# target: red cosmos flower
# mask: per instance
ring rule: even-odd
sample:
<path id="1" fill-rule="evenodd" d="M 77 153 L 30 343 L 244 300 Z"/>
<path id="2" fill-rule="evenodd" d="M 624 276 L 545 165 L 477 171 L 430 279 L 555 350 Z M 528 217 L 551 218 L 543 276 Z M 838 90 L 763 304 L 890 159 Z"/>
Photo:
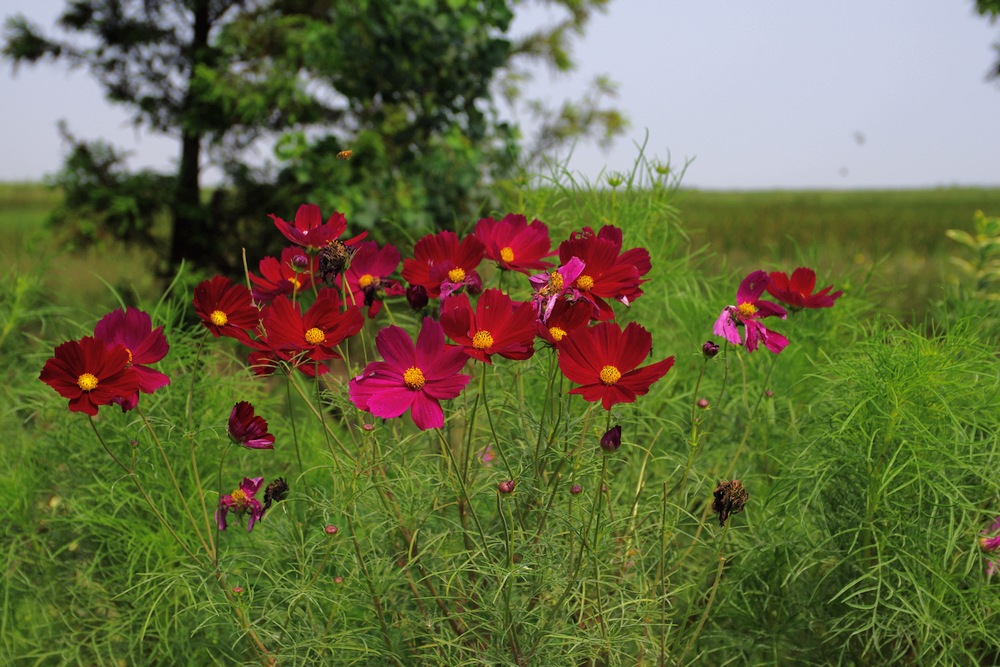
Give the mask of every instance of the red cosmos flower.
<path id="1" fill-rule="evenodd" d="M 537 335 L 556 348 L 569 332 L 582 327 L 586 327 L 590 322 L 593 312 L 593 307 L 589 302 L 560 300 L 555 302 L 547 321 L 543 322 L 538 318 L 535 323 Z"/>
<path id="2" fill-rule="evenodd" d="M 253 284 L 252 297 L 257 303 L 266 303 L 281 295 L 296 295 L 310 288 L 314 281 L 313 277 L 318 267 L 318 261 L 315 255 L 309 256 L 300 247 L 292 246 L 282 250 L 280 260 L 269 256 L 259 261 L 260 276 L 251 273 L 249 277 Z"/>
<path id="3" fill-rule="evenodd" d="M 139 391 L 149 394 L 162 387 L 170 384 L 169 377 L 162 373 L 147 366 L 164 358 L 169 349 L 162 326 L 153 331 L 150 317 L 146 312 L 130 307 L 125 310 L 115 310 L 107 314 L 95 326 L 94 337 L 112 347 L 117 344 L 123 344 L 129 354 L 130 366 L 136 374 L 138 382 L 138 391 L 123 397 L 120 402 L 123 411 L 131 410 L 137 405 L 139 398 Z"/>
<path id="4" fill-rule="evenodd" d="M 248 532 L 252 531 L 255 523 L 262 517 L 264 509 L 260 502 L 254 497 L 261 487 L 263 481 L 263 477 L 253 478 L 244 477 L 238 489 L 227 495 L 221 497 L 216 513 L 217 526 L 221 532 L 227 529 L 227 514 L 231 511 L 241 517 L 245 514 L 249 514 L 247 528 Z"/>
<path id="5" fill-rule="evenodd" d="M 604 320 L 614 319 L 614 312 L 604 299 L 613 298 L 628 306 L 643 293 L 638 285 L 645 281 L 641 279 L 651 268 L 648 251 L 643 248 L 635 248 L 622 253 L 622 231 L 617 227 L 606 225 L 596 234 L 588 227 L 581 232 L 574 232 L 569 239 L 559 245 L 560 262 L 565 265 L 575 256 L 584 262 L 585 268 L 572 285 L 579 291 L 581 297 L 593 303 L 596 311 L 595 319 Z"/>
<path id="6" fill-rule="evenodd" d="M 843 295 L 842 290 L 829 294 L 833 286 L 828 286 L 816 293 L 812 293 L 816 284 L 816 274 L 811 268 L 799 267 L 794 270 L 790 280 L 784 272 L 773 272 L 769 274 L 769 281 L 766 285 L 766 292 L 795 310 L 806 308 L 828 308 L 833 306 L 836 299 Z"/>
<path id="7" fill-rule="evenodd" d="M 647 393 L 651 384 L 665 375 L 675 363 L 673 356 L 641 368 L 636 368 L 648 355 L 652 347 L 652 336 L 637 323 L 629 323 L 623 332 L 617 323 L 603 322 L 592 327 L 578 329 L 569 333 L 560 343 L 558 357 L 560 368 L 567 379 L 582 386 L 573 389 L 570 393 L 582 395 L 586 401 L 595 402 L 600 400 L 604 409 L 609 410 L 614 404 L 635 401 L 636 397 Z"/>
<path id="8" fill-rule="evenodd" d="M 248 332 L 257 329 L 260 317 L 260 312 L 253 302 L 250 291 L 247 287 L 241 284 L 233 284 L 231 280 L 224 276 L 218 276 L 200 283 L 195 289 L 193 301 L 195 311 L 215 337 L 224 336 L 232 337 L 246 344 L 251 344 Z"/>
<path id="9" fill-rule="evenodd" d="M 284 295 L 277 298 L 263 311 L 263 324 L 266 335 L 266 347 L 276 352 L 280 358 L 296 363 L 305 374 L 311 376 L 328 372 L 328 367 L 320 362 L 318 366 L 304 361 L 319 362 L 324 360 L 343 358 L 334 348 L 344 340 L 360 331 L 364 323 L 364 317 L 357 306 L 352 306 L 344 312 L 340 311 L 341 301 L 335 289 L 323 288 L 319 292 L 316 300 L 303 316 L 300 304 L 291 302 Z"/>
<path id="10" fill-rule="evenodd" d="M 350 399 L 356 407 L 381 418 L 399 417 L 409 409 L 415 425 L 422 430 L 444 426 L 444 414 L 439 401 L 457 397 L 472 377 L 458 372 L 468 359 L 462 348 L 446 345 L 443 327 L 431 318 L 425 318 L 415 347 L 408 334 L 401 328 L 394 326 L 385 327 L 376 335 L 376 346 L 384 361 L 369 363 L 361 374 L 352 379 L 349 386 Z"/>
<path id="11" fill-rule="evenodd" d="M 428 235 L 420 239 L 414 247 L 414 258 L 404 259 L 402 277 L 409 283 L 423 286 L 426 290 L 429 298 L 446 297 L 463 286 L 474 288 L 481 287 L 481 281 L 476 270 L 484 256 L 485 249 L 482 243 L 474 236 L 466 236 L 460 243 L 457 235 L 451 231 L 443 231 L 435 235 Z"/>
<path id="12" fill-rule="evenodd" d="M 387 245 L 380 249 L 375 242 L 368 241 L 359 244 L 348 269 L 341 275 L 346 279 L 353 298 L 352 303 L 366 306 L 369 319 L 375 317 L 382 307 L 382 301 L 375 298 L 380 295 L 397 296 L 404 294 L 405 290 L 394 280 L 389 280 L 389 276 L 396 270 L 401 260 L 400 252 L 393 245 Z"/>
<path id="13" fill-rule="evenodd" d="M 744 345 L 749 353 L 755 351 L 761 342 L 776 355 L 788 345 L 788 339 L 776 332 L 766 329 L 759 320 L 765 317 L 776 316 L 785 319 L 787 315 L 786 311 L 775 303 L 759 299 L 769 280 L 767 272 L 759 270 L 748 275 L 739 286 L 737 294 L 737 306 L 725 306 L 713 328 L 713 333 L 724 338 L 734 345 Z M 746 336 L 745 342 L 741 340 L 738 325 L 743 325 Z"/>
<path id="14" fill-rule="evenodd" d="M 139 378 L 134 369 L 129 366 L 129 350 L 122 344 L 109 345 L 93 337 L 85 337 L 80 340 L 66 342 L 55 348 L 53 357 L 46 361 L 38 379 L 50 386 L 63 397 L 69 399 L 69 409 L 74 412 L 83 412 L 91 416 L 97 415 L 99 406 L 112 403 L 138 392 Z"/>
<path id="15" fill-rule="evenodd" d="M 274 214 L 270 215 L 279 231 L 290 241 L 295 244 L 316 250 L 323 248 L 339 238 L 346 231 L 347 223 L 344 214 L 335 211 L 324 224 L 319 206 L 312 204 L 303 204 L 298 208 L 293 223 L 289 223 Z M 364 232 L 342 243 L 349 246 L 354 244 L 366 236 L 368 232 Z"/>
<path id="16" fill-rule="evenodd" d="M 440 320 L 446 334 L 455 342 L 462 346 L 469 357 L 491 364 L 491 355 L 496 354 L 511 359 L 519 360 L 531 357 L 534 351 L 533 344 L 535 333 L 535 310 L 531 303 L 515 303 L 499 289 L 488 289 L 479 298 L 474 312 L 466 294 L 459 294 L 446 300 L 442 306 Z"/>
<path id="17" fill-rule="evenodd" d="M 510 213 L 499 222 L 492 218 L 479 219 L 473 234 L 485 245 L 485 257 L 497 262 L 502 269 L 512 270 L 529 275 L 532 270 L 546 269 L 552 264 L 541 259 L 553 255 L 547 225 L 536 219 L 528 224 L 525 215 Z"/>
<path id="18" fill-rule="evenodd" d="M 254 406 L 247 401 L 240 401 L 233 406 L 228 423 L 228 435 L 233 442 L 250 449 L 272 449 L 275 441 L 275 436 L 269 433 L 267 421 L 263 417 L 255 415 Z"/>

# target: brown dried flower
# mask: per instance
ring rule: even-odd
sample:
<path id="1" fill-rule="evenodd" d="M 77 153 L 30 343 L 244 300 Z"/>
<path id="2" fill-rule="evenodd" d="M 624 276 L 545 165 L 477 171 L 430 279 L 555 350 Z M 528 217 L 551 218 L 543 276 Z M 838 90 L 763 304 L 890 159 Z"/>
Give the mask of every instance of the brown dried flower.
<path id="1" fill-rule="evenodd" d="M 748 493 L 739 480 L 726 481 L 722 480 L 713 492 L 715 499 L 712 506 L 713 511 L 719 515 L 720 526 L 724 526 L 730 516 L 743 511 L 748 499 Z"/>

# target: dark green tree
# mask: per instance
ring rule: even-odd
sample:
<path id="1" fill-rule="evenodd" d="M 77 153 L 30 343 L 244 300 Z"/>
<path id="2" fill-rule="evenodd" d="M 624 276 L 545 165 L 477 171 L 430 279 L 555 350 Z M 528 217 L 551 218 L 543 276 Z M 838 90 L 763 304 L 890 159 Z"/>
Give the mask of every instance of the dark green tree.
<path id="1" fill-rule="evenodd" d="M 976 10 L 980 15 L 988 17 L 991 22 L 996 22 L 1000 16 L 1000 0 L 976 0 Z M 994 48 L 998 54 L 997 60 L 992 67 L 990 73 L 990 77 L 996 79 L 1000 78 L 1000 43 L 995 43 Z"/>

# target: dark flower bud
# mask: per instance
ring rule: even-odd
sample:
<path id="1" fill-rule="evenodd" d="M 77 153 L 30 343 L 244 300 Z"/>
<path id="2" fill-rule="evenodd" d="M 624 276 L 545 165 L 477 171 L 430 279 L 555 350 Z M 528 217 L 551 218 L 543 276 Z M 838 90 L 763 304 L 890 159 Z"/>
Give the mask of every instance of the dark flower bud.
<path id="1" fill-rule="evenodd" d="M 292 257 L 291 261 L 291 265 L 294 270 L 298 272 L 302 272 L 308 268 L 310 263 L 308 257 L 302 254 L 297 254 Z"/>
<path id="2" fill-rule="evenodd" d="M 772 390 L 768 389 L 769 390 L 765 390 L 764 394 L 766 398 L 773 398 L 775 394 Z"/>
<path id="3" fill-rule="evenodd" d="M 288 492 L 289 488 L 284 478 L 278 478 L 267 485 L 264 496 L 264 511 L 270 508 L 273 502 L 280 502 L 285 498 Z"/>
<path id="4" fill-rule="evenodd" d="M 426 306 L 428 302 L 428 295 L 426 289 L 421 285 L 414 284 L 409 286 L 406 290 L 406 298 L 410 306 L 414 310 L 420 310 Z"/>
<path id="5" fill-rule="evenodd" d="M 514 491 L 515 484 L 515 480 L 506 480 L 498 484 L 498 491 L 502 494 L 509 494 Z"/>
<path id="6" fill-rule="evenodd" d="M 713 511 L 719 515 L 720 526 L 724 526 L 728 518 L 732 515 L 743 511 L 748 499 L 748 494 L 739 480 L 726 481 L 722 480 L 713 492 L 714 500 L 712 507 Z"/>
<path id="7" fill-rule="evenodd" d="M 706 341 L 702 346 L 701 350 L 703 355 L 707 358 L 711 358 L 715 357 L 718 353 L 720 348 L 717 344 L 712 341 Z"/>
<path id="8" fill-rule="evenodd" d="M 579 484 L 574 484 L 570 489 L 570 493 L 573 495 L 577 495 L 581 493 L 583 491 L 583 487 Z"/>
<path id="9" fill-rule="evenodd" d="M 466 280 L 466 291 L 469 296 L 477 296 L 483 291 L 482 280 L 476 273 L 472 273 Z"/>
<path id="10" fill-rule="evenodd" d="M 608 430 L 602 437 L 600 441 L 600 445 L 603 450 L 607 452 L 614 452 L 618 450 L 621 444 L 621 435 L 622 427 L 618 425 Z"/>
<path id="11" fill-rule="evenodd" d="M 336 584 L 342 584 L 344 580 L 342 576 L 338 575 L 333 578 L 333 582 Z"/>
<path id="12" fill-rule="evenodd" d="M 329 524 L 324 527 L 325 533 L 329 535 L 335 535 L 340 531 L 336 525 Z"/>
<path id="13" fill-rule="evenodd" d="M 696 402 L 698 408 L 703 409 L 707 409 L 710 405 L 708 399 L 702 398 Z"/>

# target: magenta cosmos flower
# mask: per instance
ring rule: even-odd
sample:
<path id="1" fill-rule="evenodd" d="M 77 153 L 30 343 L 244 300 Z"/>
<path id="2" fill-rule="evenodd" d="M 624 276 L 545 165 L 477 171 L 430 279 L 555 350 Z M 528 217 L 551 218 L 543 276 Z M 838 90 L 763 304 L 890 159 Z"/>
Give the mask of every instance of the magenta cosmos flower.
<path id="1" fill-rule="evenodd" d="M 255 523 L 262 517 L 264 509 L 261 503 L 254 497 L 261 487 L 263 481 L 263 477 L 253 478 L 244 478 L 239 487 L 230 494 L 221 497 L 216 513 L 217 526 L 221 532 L 227 529 L 227 513 L 232 512 L 241 517 L 245 514 L 249 515 L 246 531 L 251 532 Z"/>
<path id="2" fill-rule="evenodd" d="M 634 402 L 636 397 L 647 393 L 651 384 L 665 375 L 674 364 L 674 356 L 638 369 L 652 349 L 652 336 L 641 326 L 634 322 L 627 325 L 624 332 L 617 323 L 603 322 L 592 327 L 577 329 L 571 332 L 560 342 L 558 359 L 561 370 L 568 379 L 581 386 L 574 389 L 569 393 L 582 395 L 585 400 L 592 402 L 601 401 L 603 409 L 609 410 L 614 404 Z"/>
<path id="3" fill-rule="evenodd" d="M 445 230 L 435 235 L 428 235 L 420 239 L 414 246 L 414 258 L 404 259 L 402 277 L 412 285 L 420 285 L 424 287 L 429 298 L 445 297 L 464 287 L 476 290 L 481 288 L 481 280 L 476 270 L 484 257 L 485 249 L 482 243 L 473 235 L 467 236 L 460 241 L 454 232 Z"/>
<path id="4" fill-rule="evenodd" d="M 284 296 L 277 297 L 263 312 L 262 319 L 266 337 L 257 348 L 266 348 L 276 353 L 282 359 L 293 362 L 307 375 L 324 374 L 330 369 L 322 361 L 342 358 L 335 348 L 344 340 L 360 331 L 364 323 L 364 317 L 357 306 L 352 306 L 342 313 L 340 297 L 334 289 L 325 288 L 320 290 L 316 300 L 303 315 L 300 303 L 293 303 Z"/>
<path id="5" fill-rule="evenodd" d="M 316 255 L 310 256 L 300 247 L 294 246 L 283 249 L 280 259 L 268 256 L 259 261 L 259 276 L 251 273 L 249 277 L 253 285 L 252 296 L 257 303 L 266 303 L 281 295 L 289 295 L 295 297 L 312 286 L 315 272 L 319 266 Z"/>
<path id="6" fill-rule="evenodd" d="M 256 330 L 260 317 L 259 311 L 252 299 L 251 292 L 245 285 L 232 283 L 230 279 L 224 276 L 217 276 L 199 284 L 194 291 L 193 303 L 195 311 L 215 337 L 224 336 L 233 337 L 245 344 L 251 344 L 248 332 Z"/>
<path id="7" fill-rule="evenodd" d="M 571 285 L 578 290 L 579 296 L 591 302 L 595 309 L 595 319 L 606 321 L 614 318 L 614 312 L 605 299 L 615 299 L 628 306 L 643 293 L 639 286 L 644 281 L 642 277 L 650 271 L 651 265 L 648 251 L 643 248 L 634 248 L 622 253 L 622 231 L 617 227 L 606 225 L 596 234 L 589 227 L 580 232 L 574 232 L 569 239 L 559 245 L 559 261 L 566 265 L 574 256 L 582 261 L 586 267 Z"/>
<path id="8" fill-rule="evenodd" d="M 981 533 L 983 536 L 979 538 L 980 547 L 984 552 L 992 554 L 1000 550 L 1000 517 L 996 517 L 993 522 L 992 526 L 988 529 L 984 529 Z M 1000 561 L 993 557 L 986 558 L 987 566 L 987 577 L 990 578 L 1000 569 Z"/>
<path id="9" fill-rule="evenodd" d="M 584 270 L 586 264 L 577 257 L 572 257 L 557 269 L 550 272 L 540 273 L 530 277 L 529 281 L 534 290 L 532 301 L 535 305 L 539 320 L 544 323 L 548 320 L 556 302 L 562 300 L 577 300 L 580 292 L 573 287 L 574 283 Z"/>
<path id="10" fill-rule="evenodd" d="M 393 325 L 382 329 L 376 337 L 376 346 L 384 361 L 369 363 L 361 374 L 352 379 L 349 386 L 350 399 L 356 407 L 381 418 L 398 418 L 409 409 L 415 425 L 422 430 L 443 427 L 444 414 L 439 401 L 457 397 L 472 377 L 458 372 L 468 359 L 462 348 L 446 345 L 443 327 L 431 318 L 425 318 L 415 347 L 406 331 Z"/>
<path id="11" fill-rule="evenodd" d="M 440 320 L 445 332 L 452 341 L 461 345 L 469 357 L 491 364 L 491 355 L 496 354 L 511 359 L 520 360 L 530 358 L 534 351 L 533 344 L 535 333 L 535 311 L 531 303 L 516 303 L 498 289 L 488 289 L 478 299 L 475 310 L 471 306 L 466 294 L 459 294 L 447 299 L 442 306 Z"/>
<path id="12" fill-rule="evenodd" d="M 369 241 L 359 244 L 348 268 L 342 275 L 342 279 L 346 279 L 352 299 L 351 303 L 366 307 L 368 318 L 374 318 L 382 308 L 382 296 L 398 296 L 404 294 L 404 290 L 397 281 L 388 279 L 399 266 L 401 259 L 398 249 L 391 245 L 379 248 L 377 243 Z"/>
<path id="13" fill-rule="evenodd" d="M 772 296 L 794 309 L 828 308 L 833 306 L 836 299 L 843 295 L 842 291 L 829 293 L 833 286 L 828 286 L 815 293 L 816 275 L 811 268 L 799 267 L 794 270 L 790 279 L 784 272 L 773 272 L 769 274 L 769 280 L 766 286 L 766 291 Z"/>
<path id="14" fill-rule="evenodd" d="M 137 405 L 140 391 L 147 394 L 152 394 L 158 389 L 170 384 L 169 377 L 147 365 L 163 360 L 169 349 L 162 326 L 153 330 L 150 317 L 147 313 L 131 307 L 124 310 L 114 310 L 103 317 L 95 326 L 94 337 L 111 346 L 118 344 L 124 345 L 129 355 L 130 365 L 138 379 L 138 390 L 120 400 L 123 411 L 131 410 Z"/>
<path id="15" fill-rule="evenodd" d="M 532 270 L 544 269 L 551 266 L 551 262 L 543 261 L 545 257 L 553 256 L 547 225 L 536 219 L 528 224 L 525 215 L 510 213 L 498 222 L 492 218 L 479 219 L 473 234 L 484 244 L 486 257 L 495 262 L 503 269 L 515 271 L 529 275 Z"/>
<path id="16" fill-rule="evenodd" d="M 38 378 L 53 388 L 60 396 L 69 399 L 69 409 L 74 412 L 83 412 L 91 416 L 97 415 L 99 406 L 118 402 L 138 391 L 139 378 L 130 364 L 130 355 L 125 345 L 119 344 L 110 345 L 93 337 L 85 337 L 80 340 L 66 342 L 55 348 L 53 357 L 46 361 Z"/>
<path id="17" fill-rule="evenodd" d="M 228 423 L 228 434 L 233 443 L 252 449 L 272 449 L 275 441 L 275 436 L 269 433 L 267 421 L 263 417 L 255 415 L 254 406 L 246 401 L 240 401 L 233 406 Z"/>
<path id="18" fill-rule="evenodd" d="M 788 339 L 779 333 L 767 329 L 759 320 L 765 317 L 776 316 L 785 319 L 787 315 L 785 310 L 776 304 L 759 298 L 767 286 L 769 279 L 766 272 L 759 270 L 748 275 L 739 286 L 735 306 L 726 306 L 713 327 L 713 333 L 724 338 L 734 345 L 744 345 L 749 353 L 755 351 L 761 342 L 776 355 L 788 345 Z M 741 339 L 738 325 L 744 326 L 745 340 Z"/>
<path id="19" fill-rule="evenodd" d="M 279 231 L 292 243 L 316 250 L 320 250 L 337 240 L 347 230 L 347 221 L 343 214 L 335 211 L 324 224 L 320 207 L 314 204 L 303 204 L 297 210 L 294 220 L 290 223 L 273 214 L 269 216 L 274 222 Z M 365 237 L 368 232 L 364 232 L 341 243 L 351 246 Z"/>
<path id="20" fill-rule="evenodd" d="M 585 301 L 574 301 L 560 300 L 555 303 L 547 320 L 543 323 L 540 319 L 535 322 L 537 335 L 556 348 L 567 334 L 576 329 L 586 327 L 590 322 L 593 311 L 591 304 Z"/>

